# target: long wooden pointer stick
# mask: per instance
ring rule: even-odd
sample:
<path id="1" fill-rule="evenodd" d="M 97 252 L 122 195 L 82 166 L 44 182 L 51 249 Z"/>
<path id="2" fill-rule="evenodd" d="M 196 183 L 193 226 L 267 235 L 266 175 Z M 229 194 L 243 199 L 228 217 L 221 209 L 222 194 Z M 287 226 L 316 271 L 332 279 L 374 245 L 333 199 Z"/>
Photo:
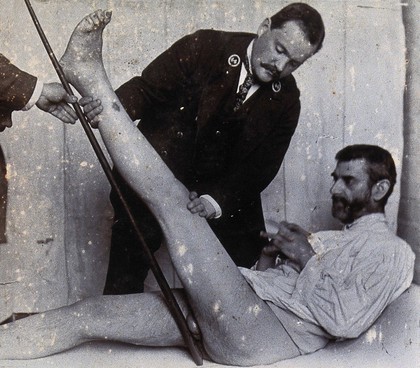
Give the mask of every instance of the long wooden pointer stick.
<path id="1" fill-rule="evenodd" d="M 88 122 L 78 102 L 72 104 L 88 138 L 111 185 L 116 192 L 129 218 L 133 228 L 138 238 L 139 243 L 142 247 L 150 262 L 151 269 L 160 287 L 172 315 L 181 331 L 182 335 L 196 365 L 202 365 L 203 361 L 201 353 L 196 344 L 196 342 L 189 329 L 185 318 L 153 254 L 148 247 L 137 225 L 133 215 L 116 181 L 111 168 L 95 136 L 92 131 Z M 24 0 L 41 39 L 62 84 L 68 94 L 73 95 L 73 92 L 55 55 L 43 31 L 29 0 Z"/>

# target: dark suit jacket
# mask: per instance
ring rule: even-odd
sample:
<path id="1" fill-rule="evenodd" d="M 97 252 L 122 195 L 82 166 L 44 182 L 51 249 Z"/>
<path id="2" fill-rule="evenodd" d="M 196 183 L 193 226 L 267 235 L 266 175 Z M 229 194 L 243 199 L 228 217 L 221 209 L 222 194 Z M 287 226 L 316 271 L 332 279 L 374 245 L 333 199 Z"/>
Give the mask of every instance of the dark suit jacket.
<path id="1" fill-rule="evenodd" d="M 9 62 L 10 61 L 0 53 L 0 121 L 11 120 L 12 111 L 19 110 L 25 106 L 31 97 L 36 84 L 37 78 L 19 69 Z"/>
<path id="2" fill-rule="evenodd" d="M 243 62 L 248 47 L 255 35 L 246 33 L 234 33 L 209 30 L 200 30 L 181 39 L 152 62 L 141 75 L 130 80 L 116 91 L 132 120 L 140 119 L 139 128 L 178 178 L 191 190 L 210 195 L 221 205 L 223 213 L 221 218 L 209 222 L 227 250 L 238 265 L 249 266 L 256 260 L 264 243 L 259 237 L 259 231 L 265 228 L 260 197 L 260 193 L 272 180 L 278 171 L 296 127 L 300 111 L 299 91 L 292 75 L 281 80 L 281 92 L 275 92 L 270 84 L 262 85 L 235 114 L 233 108 L 242 63 L 233 66 L 229 61 L 230 56 L 237 55 Z M 114 200 L 117 220 L 122 215 Z"/>

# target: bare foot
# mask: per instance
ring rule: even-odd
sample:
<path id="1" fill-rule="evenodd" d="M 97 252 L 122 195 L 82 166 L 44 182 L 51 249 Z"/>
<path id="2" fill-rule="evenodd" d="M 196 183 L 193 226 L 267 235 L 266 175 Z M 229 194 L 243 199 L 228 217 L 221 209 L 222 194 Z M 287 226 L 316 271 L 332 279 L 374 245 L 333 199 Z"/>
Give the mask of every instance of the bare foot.
<path id="1" fill-rule="evenodd" d="M 83 96 L 90 95 L 95 91 L 95 81 L 107 79 L 102 57 L 102 34 L 105 27 L 111 20 L 112 11 L 106 11 L 98 10 L 83 18 L 76 27 L 71 36 L 65 52 L 60 61 L 62 67 L 65 75 L 68 80 Z"/>

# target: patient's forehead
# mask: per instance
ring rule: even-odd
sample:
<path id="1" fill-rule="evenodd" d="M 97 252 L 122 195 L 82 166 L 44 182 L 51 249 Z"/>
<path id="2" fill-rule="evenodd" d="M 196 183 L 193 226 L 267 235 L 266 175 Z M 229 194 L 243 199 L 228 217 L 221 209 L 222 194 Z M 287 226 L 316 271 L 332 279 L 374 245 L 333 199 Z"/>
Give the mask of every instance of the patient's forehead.
<path id="1" fill-rule="evenodd" d="M 368 164 L 366 160 L 362 158 L 358 159 L 354 159 L 347 161 L 338 161 L 335 169 L 333 173 L 334 176 L 351 176 L 360 178 L 364 178 L 369 179 L 368 172 Z"/>

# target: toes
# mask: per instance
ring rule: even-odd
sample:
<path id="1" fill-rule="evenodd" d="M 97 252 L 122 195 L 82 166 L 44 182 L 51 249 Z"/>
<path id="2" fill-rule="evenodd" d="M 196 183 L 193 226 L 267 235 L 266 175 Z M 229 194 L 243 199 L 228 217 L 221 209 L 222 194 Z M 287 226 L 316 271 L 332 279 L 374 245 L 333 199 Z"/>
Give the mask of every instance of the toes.
<path id="1" fill-rule="evenodd" d="M 90 14 L 84 19 L 85 23 L 85 30 L 89 32 L 90 31 L 93 29 L 94 29 L 95 25 L 93 20 L 92 18 L 92 14 Z"/>
<path id="2" fill-rule="evenodd" d="M 105 13 L 105 17 L 104 21 L 106 25 L 107 24 L 111 21 L 112 14 L 112 11 L 108 10 Z"/>
<path id="3" fill-rule="evenodd" d="M 111 19 L 112 13 L 112 11 L 108 10 L 104 11 L 100 10 L 97 15 L 98 15 L 100 21 L 105 25 L 109 23 Z"/>
<path id="4" fill-rule="evenodd" d="M 107 24 L 111 21 L 112 11 L 104 11 L 100 9 L 98 10 L 97 10 L 88 17 L 92 25 L 97 28 Z"/>
<path id="5" fill-rule="evenodd" d="M 103 18 L 102 13 L 103 13 L 102 10 L 98 10 L 92 14 L 91 13 L 91 17 L 90 17 L 96 27 L 99 27 L 102 23 L 101 17 L 102 18 Z"/>
<path id="6" fill-rule="evenodd" d="M 82 27 L 81 30 L 87 32 L 93 31 L 99 28 L 103 28 L 104 27 L 110 22 L 112 14 L 112 11 L 104 11 L 100 9 L 86 16 L 82 21 L 80 25 Z"/>

